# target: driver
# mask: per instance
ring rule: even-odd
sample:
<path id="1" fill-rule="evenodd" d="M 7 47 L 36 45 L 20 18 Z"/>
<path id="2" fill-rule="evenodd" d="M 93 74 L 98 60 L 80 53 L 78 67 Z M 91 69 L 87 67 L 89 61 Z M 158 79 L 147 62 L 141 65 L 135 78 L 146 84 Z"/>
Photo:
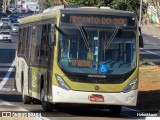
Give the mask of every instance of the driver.
<path id="1" fill-rule="evenodd" d="M 118 51 L 114 51 L 112 52 L 112 56 L 111 60 L 114 61 L 118 61 L 119 60 L 118 57 L 119 59 Z"/>

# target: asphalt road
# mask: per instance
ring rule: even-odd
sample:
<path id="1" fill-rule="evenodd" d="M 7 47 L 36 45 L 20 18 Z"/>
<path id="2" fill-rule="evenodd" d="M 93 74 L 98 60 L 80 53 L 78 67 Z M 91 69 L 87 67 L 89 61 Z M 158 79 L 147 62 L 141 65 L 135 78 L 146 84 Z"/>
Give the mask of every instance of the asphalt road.
<path id="1" fill-rule="evenodd" d="M 160 65 L 160 38 L 154 37 L 147 35 L 144 34 L 143 36 L 144 40 L 144 48 L 141 49 L 141 53 L 140 55 L 141 59 L 144 59 L 142 60 L 147 61 L 155 63 L 156 65 Z"/>
<path id="2" fill-rule="evenodd" d="M 141 49 L 140 57 L 145 61 L 147 61 L 155 63 L 156 65 L 160 65 L 160 36 L 159 31 L 160 33 L 160 28 L 154 28 L 154 27 L 150 25 L 149 27 L 147 26 L 142 26 L 143 37 L 144 41 L 144 48 Z"/>
<path id="3" fill-rule="evenodd" d="M 39 119 L 51 119 L 55 120 L 60 119 L 75 119 L 76 116 L 76 119 L 88 119 L 86 120 L 95 119 L 101 120 L 106 119 L 114 120 L 131 119 L 137 119 L 142 118 L 140 119 L 145 119 L 145 117 L 136 117 L 137 113 L 141 113 L 142 112 L 136 110 L 125 107 L 123 107 L 123 110 L 120 116 L 116 117 L 110 115 L 107 109 L 91 109 L 84 107 L 73 107 L 58 109 L 52 111 L 54 112 L 49 112 L 43 113 L 42 110 L 41 106 L 38 104 L 25 105 L 22 103 L 21 94 L 16 91 L 15 92 L 13 78 L 14 80 L 14 73 L 13 69 L 14 67 L 14 63 L 13 63 L 15 55 L 16 41 L 17 41 L 16 36 L 13 36 L 13 42 L 11 43 L 4 42 L 0 42 L 0 111 L 23 111 L 27 112 L 29 111 L 33 113 L 37 113 L 42 112 L 42 117 Z M 152 61 L 160 65 L 160 48 L 157 46 L 160 45 L 160 39 L 159 39 L 145 35 L 144 37 L 144 41 L 145 45 L 144 49 L 141 49 L 141 57 L 142 59 Z"/>

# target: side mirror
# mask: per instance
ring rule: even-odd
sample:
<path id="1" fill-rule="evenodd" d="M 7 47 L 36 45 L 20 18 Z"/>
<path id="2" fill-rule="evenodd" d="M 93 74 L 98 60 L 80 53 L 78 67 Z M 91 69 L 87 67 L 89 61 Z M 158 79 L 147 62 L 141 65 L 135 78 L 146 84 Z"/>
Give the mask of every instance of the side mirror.
<path id="1" fill-rule="evenodd" d="M 118 28 L 118 31 L 116 35 L 116 37 L 121 37 L 121 36 L 123 32 L 124 31 L 120 28 L 119 30 Z"/>
<path id="2" fill-rule="evenodd" d="M 50 41 L 51 46 L 53 46 L 55 41 L 55 36 L 54 31 L 51 31 L 50 34 L 50 39 L 49 37 Z"/>
<path id="3" fill-rule="evenodd" d="M 139 47 L 142 48 L 144 47 L 143 38 L 141 34 L 139 37 Z"/>
<path id="4" fill-rule="evenodd" d="M 52 24 L 51 27 L 50 38 L 50 42 L 51 46 L 54 46 L 55 44 L 56 39 L 55 41 L 56 36 L 55 25 L 56 24 Z"/>

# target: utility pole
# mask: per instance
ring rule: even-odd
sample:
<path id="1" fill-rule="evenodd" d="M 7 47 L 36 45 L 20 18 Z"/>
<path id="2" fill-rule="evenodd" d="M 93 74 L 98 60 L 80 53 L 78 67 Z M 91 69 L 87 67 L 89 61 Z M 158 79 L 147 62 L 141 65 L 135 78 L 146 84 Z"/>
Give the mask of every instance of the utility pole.
<path id="1" fill-rule="evenodd" d="M 3 0 L 3 13 L 6 13 L 7 7 L 8 6 L 9 8 L 10 4 L 10 0 L 6 1 L 8 0 Z"/>
<path id="2" fill-rule="evenodd" d="M 6 0 L 3 0 L 3 13 L 6 13 Z"/>
<path id="3" fill-rule="evenodd" d="M 9 11 L 10 4 L 10 0 L 8 0 L 7 4 L 8 2 L 7 7 Z"/>
<path id="4" fill-rule="evenodd" d="M 140 9 L 139 22 L 139 27 L 141 27 L 142 14 L 142 0 L 140 0 Z"/>

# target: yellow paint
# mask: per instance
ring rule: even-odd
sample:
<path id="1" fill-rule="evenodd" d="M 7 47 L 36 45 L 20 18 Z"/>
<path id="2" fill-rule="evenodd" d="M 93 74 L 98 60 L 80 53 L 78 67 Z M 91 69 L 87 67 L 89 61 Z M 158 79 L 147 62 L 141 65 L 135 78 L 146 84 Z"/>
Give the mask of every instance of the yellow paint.
<path id="1" fill-rule="evenodd" d="M 87 52 L 87 59 L 89 60 L 93 60 L 93 53 L 89 52 L 88 54 Z"/>
<path id="2" fill-rule="evenodd" d="M 70 56 L 70 40 L 68 40 L 68 59 Z"/>
<path id="3" fill-rule="evenodd" d="M 47 69 L 41 68 L 32 68 L 32 91 L 35 92 L 39 93 L 41 91 L 39 91 L 41 79 L 41 76 L 43 76 L 45 82 L 47 79 Z"/>
<path id="4" fill-rule="evenodd" d="M 69 86 L 72 90 L 83 91 L 103 92 L 121 92 L 134 78 L 138 76 L 138 72 L 139 72 L 138 68 L 139 56 L 139 47 L 137 47 L 137 67 L 133 73 L 124 83 L 120 84 L 97 84 L 83 83 L 73 82 L 66 76 L 65 75 L 58 65 L 57 62 L 58 64 L 58 45 L 59 47 L 58 43 L 59 35 L 58 31 L 56 31 L 56 45 L 54 51 L 53 69 L 52 78 L 52 85 L 54 85 L 59 86 L 56 80 L 55 74 L 57 74 L 61 76 Z M 59 27 L 60 17 L 60 11 L 57 11 L 57 12 L 49 14 L 47 14 L 32 16 L 22 19 L 23 20 L 19 23 L 21 24 L 25 24 L 27 23 L 39 21 L 51 19 L 55 17 L 56 19 L 56 23 L 57 27 Z M 41 75 L 45 75 L 44 76 L 45 81 L 47 81 L 47 69 L 34 68 L 33 67 L 32 72 L 33 87 L 32 89 L 33 91 L 38 93 L 39 92 L 40 78 Z M 87 57 L 88 60 L 92 60 L 93 58 L 93 53 L 88 52 Z M 70 52 L 70 42 L 69 40 L 68 47 L 68 52 Z M 100 89 L 98 90 L 99 91 L 95 90 L 95 86 L 99 86 Z M 138 33 L 137 36 L 137 45 L 139 45 L 138 40 Z M 78 51 L 77 53 L 77 59 L 78 57 Z M 136 88 L 134 89 L 137 89 L 137 85 Z M 138 28 L 137 29 L 138 31 Z"/>

